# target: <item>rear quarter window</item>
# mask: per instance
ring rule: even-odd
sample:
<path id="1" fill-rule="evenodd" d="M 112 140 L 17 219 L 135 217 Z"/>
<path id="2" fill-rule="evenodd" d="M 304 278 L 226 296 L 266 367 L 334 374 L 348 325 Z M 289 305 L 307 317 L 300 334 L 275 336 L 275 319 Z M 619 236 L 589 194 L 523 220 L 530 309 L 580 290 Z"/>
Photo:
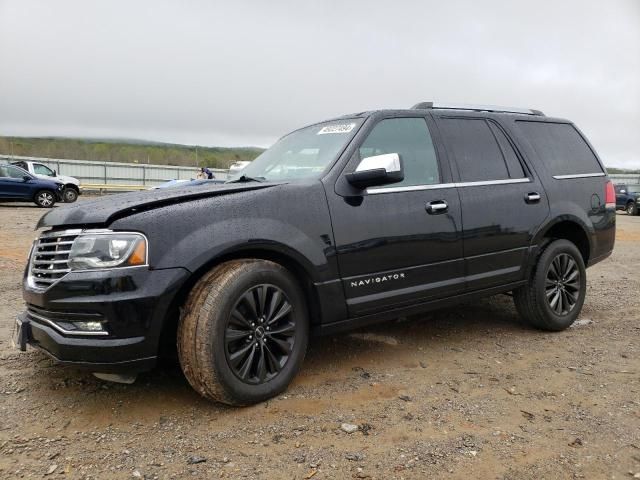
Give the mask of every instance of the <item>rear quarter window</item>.
<path id="1" fill-rule="evenodd" d="M 539 157 L 546 165 L 552 175 L 575 175 L 597 173 L 604 173 L 594 153 L 573 125 L 564 123 L 536 122 L 520 120 L 517 124 Z"/>

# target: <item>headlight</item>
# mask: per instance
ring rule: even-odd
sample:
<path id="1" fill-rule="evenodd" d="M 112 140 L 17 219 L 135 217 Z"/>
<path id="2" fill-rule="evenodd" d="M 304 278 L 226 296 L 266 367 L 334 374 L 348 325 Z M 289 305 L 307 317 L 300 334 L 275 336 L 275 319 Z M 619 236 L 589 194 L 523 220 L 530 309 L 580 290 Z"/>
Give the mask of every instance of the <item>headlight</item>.
<path id="1" fill-rule="evenodd" d="M 147 240 L 142 234 L 110 232 L 107 233 L 90 233 L 82 234 L 74 240 L 69 254 L 68 265 L 71 270 L 80 270 L 110 268 L 145 265 L 147 264 Z"/>

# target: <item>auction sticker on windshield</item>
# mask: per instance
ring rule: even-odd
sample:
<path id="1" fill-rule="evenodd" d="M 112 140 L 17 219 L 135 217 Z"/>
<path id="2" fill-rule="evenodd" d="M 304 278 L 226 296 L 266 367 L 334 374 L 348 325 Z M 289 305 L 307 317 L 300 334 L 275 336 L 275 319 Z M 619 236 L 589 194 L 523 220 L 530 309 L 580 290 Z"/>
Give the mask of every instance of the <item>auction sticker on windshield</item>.
<path id="1" fill-rule="evenodd" d="M 352 131 L 355 126 L 355 123 L 351 123 L 347 124 L 339 124 L 329 125 L 324 127 L 317 133 L 318 135 L 325 134 L 335 134 L 348 133 Z"/>

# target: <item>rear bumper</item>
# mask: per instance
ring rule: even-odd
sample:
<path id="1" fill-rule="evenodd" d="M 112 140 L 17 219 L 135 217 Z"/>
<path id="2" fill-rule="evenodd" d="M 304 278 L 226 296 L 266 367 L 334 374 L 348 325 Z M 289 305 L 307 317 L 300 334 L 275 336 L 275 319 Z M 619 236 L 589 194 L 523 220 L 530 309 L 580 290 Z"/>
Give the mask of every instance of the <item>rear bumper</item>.
<path id="1" fill-rule="evenodd" d="M 607 252 L 596 257 L 592 258 L 589 259 L 587 267 L 590 267 L 604 260 L 610 256 L 613 252 L 613 250 L 611 250 Z"/>
<path id="2" fill-rule="evenodd" d="M 171 306 L 177 292 L 189 275 L 187 270 L 181 268 L 152 271 L 145 268 L 137 268 L 95 272 L 71 272 L 44 291 L 32 290 L 24 283 L 23 295 L 28 309 L 17 318 L 22 324 L 25 343 L 41 350 L 60 363 L 103 373 L 137 373 L 153 368 L 157 361 L 160 338 Z M 101 335 L 69 329 L 70 322 L 87 319 L 103 322 L 106 331 Z"/>

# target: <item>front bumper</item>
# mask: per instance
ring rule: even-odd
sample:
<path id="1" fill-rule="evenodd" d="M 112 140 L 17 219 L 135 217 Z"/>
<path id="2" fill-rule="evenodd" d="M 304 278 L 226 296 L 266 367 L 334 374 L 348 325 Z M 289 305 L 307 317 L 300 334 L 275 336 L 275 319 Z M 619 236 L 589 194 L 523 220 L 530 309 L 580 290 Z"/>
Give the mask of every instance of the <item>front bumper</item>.
<path id="1" fill-rule="evenodd" d="M 25 281 L 23 285 L 23 295 L 28 309 L 17 318 L 23 329 L 21 342 L 42 350 L 58 362 L 84 368 L 103 373 L 136 373 L 153 368 L 157 360 L 160 337 L 175 296 L 190 274 L 183 268 L 152 270 L 145 267 L 89 272 L 71 272 L 44 291 L 31 289 Z M 67 326 L 73 321 L 85 318 L 100 319 L 104 326 L 104 332 L 100 335 L 91 332 L 69 331 Z"/>

